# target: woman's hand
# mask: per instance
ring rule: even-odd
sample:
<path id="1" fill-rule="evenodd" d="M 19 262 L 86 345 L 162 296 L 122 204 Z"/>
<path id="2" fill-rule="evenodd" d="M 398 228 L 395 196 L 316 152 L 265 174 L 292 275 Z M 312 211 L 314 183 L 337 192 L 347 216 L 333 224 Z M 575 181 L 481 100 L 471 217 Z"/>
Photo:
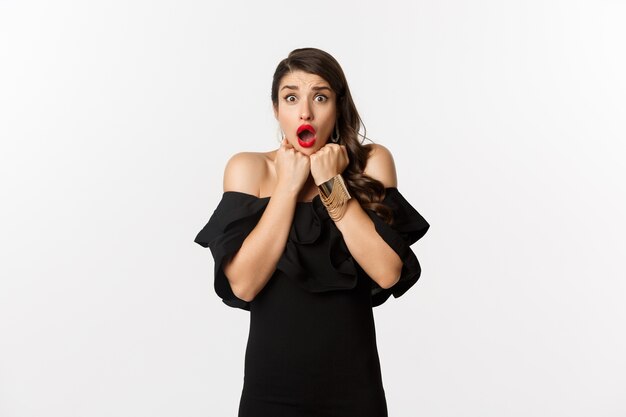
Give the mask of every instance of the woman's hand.
<path id="1" fill-rule="evenodd" d="M 319 186 L 321 184 L 337 175 L 342 173 L 349 164 L 349 159 L 346 147 L 344 145 L 340 145 L 333 143 L 328 143 L 309 157 L 310 161 L 311 171 L 315 184 Z"/>
<path id="2" fill-rule="evenodd" d="M 293 147 L 285 138 L 281 143 L 280 147 L 276 154 L 275 165 L 277 176 L 277 183 L 276 187 L 281 190 L 297 194 L 301 189 L 309 175 L 310 169 L 310 160 L 308 156 L 297 151 Z"/>

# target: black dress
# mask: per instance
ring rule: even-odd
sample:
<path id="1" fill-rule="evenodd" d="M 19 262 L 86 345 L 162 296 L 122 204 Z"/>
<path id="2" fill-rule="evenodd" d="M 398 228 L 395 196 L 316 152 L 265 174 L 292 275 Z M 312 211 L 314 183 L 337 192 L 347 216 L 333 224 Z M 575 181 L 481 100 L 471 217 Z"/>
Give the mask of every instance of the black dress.
<path id="1" fill-rule="evenodd" d="M 384 203 L 392 208 L 395 222 L 391 227 L 370 210 L 365 210 L 373 221 L 377 232 L 398 254 L 404 263 L 400 281 L 390 289 L 382 289 L 361 268 L 351 256 L 341 234 L 318 196 L 310 202 L 298 202 L 284 252 L 272 277 L 250 304 L 234 296 L 221 265 L 238 251 L 246 237 L 256 225 L 268 204 L 269 197 L 262 198 L 235 191 L 224 192 L 221 200 L 206 225 L 197 235 L 195 242 L 211 250 L 215 263 L 215 290 L 227 305 L 250 311 L 250 327 L 245 359 L 244 381 L 239 410 L 239 417 L 319 417 L 323 416 L 358 417 L 383 417 L 388 415 L 378 356 L 372 307 L 380 305 L 392 295 L 399 297 L 417 281 L 421 271 L 419 263 L 409 246 L 422 237 L 430 225 L 404 198 L 395 187 L 387 188 Z"/>

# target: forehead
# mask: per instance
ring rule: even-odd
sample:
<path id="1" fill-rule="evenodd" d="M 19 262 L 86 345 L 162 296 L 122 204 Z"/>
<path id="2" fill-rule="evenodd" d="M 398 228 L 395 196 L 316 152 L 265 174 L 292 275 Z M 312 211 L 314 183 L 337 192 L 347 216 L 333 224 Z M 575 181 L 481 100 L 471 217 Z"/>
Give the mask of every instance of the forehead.
<path id="1" fill-rule="evenodd" d="M 279 88 L 281 88 L 285 85 L 289 85 L 293 86 L 304 87 L 325 86 L 330 87 L 329 83 L 323 78 L 318 75 L 309 73 L 300 70 L 290 72 L 285 74 L 281 80 Z"/>

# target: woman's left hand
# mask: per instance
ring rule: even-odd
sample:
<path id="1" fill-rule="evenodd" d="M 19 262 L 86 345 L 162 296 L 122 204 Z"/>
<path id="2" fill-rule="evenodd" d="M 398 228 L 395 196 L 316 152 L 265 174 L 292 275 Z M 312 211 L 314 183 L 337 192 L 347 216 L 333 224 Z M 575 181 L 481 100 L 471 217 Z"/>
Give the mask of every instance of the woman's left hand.
<path id="1" fill-rule="evenodd" d="M 348 165 L 349 159 L 346 147 L 344 145 L 340 145 L 333 143 L 328 143 L 310 156 L 310 166 L 311 174 L 314 180 L 315 184 L 319 186 L 321 184 L 337 175 L 342 173 Z"/>

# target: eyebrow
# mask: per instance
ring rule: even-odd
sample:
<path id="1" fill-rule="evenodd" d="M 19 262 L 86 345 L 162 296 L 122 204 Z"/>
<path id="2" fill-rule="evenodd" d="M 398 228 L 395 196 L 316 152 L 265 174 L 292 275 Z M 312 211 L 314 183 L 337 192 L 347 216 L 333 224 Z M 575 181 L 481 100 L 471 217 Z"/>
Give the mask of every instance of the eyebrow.
<path id="1" fill-rule="evenodd" d="M 330 87 L 326 86 L 316 86 L 311 89 L 315 91 L 325 90 L 332 91 L 332 90 Z M 281 92 L 284 89 L 298 90 L 300 89 L 296 86 L 292 85 L 286 85 L 281 88 Z"/>

